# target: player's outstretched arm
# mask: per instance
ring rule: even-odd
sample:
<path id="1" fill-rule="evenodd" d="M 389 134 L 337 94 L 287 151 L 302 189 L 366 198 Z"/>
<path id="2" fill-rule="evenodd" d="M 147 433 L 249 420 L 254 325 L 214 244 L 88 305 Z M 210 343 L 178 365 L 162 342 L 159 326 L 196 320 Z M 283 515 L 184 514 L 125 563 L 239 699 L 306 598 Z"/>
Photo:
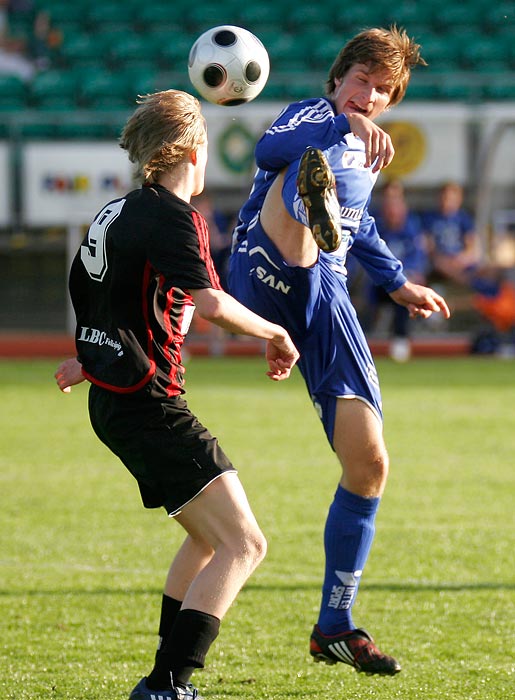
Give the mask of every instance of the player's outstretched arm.
<path id="1" fill-rule="evenodd" d="M 266 358 L 270 369 L 267 373 L 271 380 L 278 381 L 288 378 L 293 367 L 299 358 L 299 354 L 285 329 L 264 319 L 248 309 L 231 296 L 223 291 L 210 288 L 196 290 L 190 290 L 198 312 L 201 317 L 219 326 L 232 333 L 247 335 L 267 340 Z"/>
<path id="2" fill-rule="evenodd" d="M 369 167 L 374 163 L 373 172 L 376 172 L 390 164 L 394 156 L 395 152 L 390 135 L 365 116 L 357 112 L 346 115 L 353 133 L 361 139 L 365 145 L 366 158 L 365 167 Z"/>
<path id="3" fill-rule="evenodd" d="M 425 318 L 429 318 L 433 312 L 441 312 L 447 320 L 450 316 L 450 311 L 445 299 L 431 288 L 416 284 L 408 281 L 398 289 L 390 293 L 391 298 L 397 303 L 407 308 L 411 318 L 420 317 Z"/>
<path id="4" fill-rule="evenodd" d="M 76 358 L 69 358 L 61 363 L 57 369 L 54 375 L 58 386 L 62 392 L 67 393 L 71 392 L 71 386 L 78 384 L 85 380 L 85 378 L 82 373 L 82 366 Z"/>

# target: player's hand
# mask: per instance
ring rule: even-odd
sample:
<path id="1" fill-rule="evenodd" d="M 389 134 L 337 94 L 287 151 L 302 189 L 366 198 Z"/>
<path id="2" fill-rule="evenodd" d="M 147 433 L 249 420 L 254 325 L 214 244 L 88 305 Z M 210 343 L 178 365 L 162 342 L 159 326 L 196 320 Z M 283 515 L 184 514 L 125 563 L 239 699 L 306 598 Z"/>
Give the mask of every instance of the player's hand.
<path id="1" fill-rule="evenodd" d="M 359 113 L 353 113 L 347 115 L 352 132 L 364 142 L 366 156 L 365 167 L 369 167 L 373 164 L 372 172 L 377 172 L 390 164 L 394 156 L 395 152 L 390 135 L 365 116 Z"/>
<path id="2" fill-rule="evenodd" d="M 288 335 L 285 331 L 283 336 L 277 336 L 267 342 L 266 354 L 269 370 L 266 374 L 272 381 L 280 381 L 289 378 L 292 369 L 299 358 L 299 353 Z"/>
<path id="3" fill-rule="evenodd" d="M 54 375 L 58 386 L 62 392 L 67 393 L 71 392 L 71 386 L 78 384 L 86 379 L 82 373 L 82 364 L 75 358 L 69 358 L 61 363 L 57 369 Z"/>
<path id="4" fill-rule="evenodd" d="M 431 288 L 416 284 L 408 281 L 398 289 L 390 293 L 391 298 L 397 303 L 408 308 L 410 318 L 420 317 L 426 319 L 430 317 L 434 312 L 441 312 L 447 320 L 450 316 L 450 311 L 445 299 Z"/>

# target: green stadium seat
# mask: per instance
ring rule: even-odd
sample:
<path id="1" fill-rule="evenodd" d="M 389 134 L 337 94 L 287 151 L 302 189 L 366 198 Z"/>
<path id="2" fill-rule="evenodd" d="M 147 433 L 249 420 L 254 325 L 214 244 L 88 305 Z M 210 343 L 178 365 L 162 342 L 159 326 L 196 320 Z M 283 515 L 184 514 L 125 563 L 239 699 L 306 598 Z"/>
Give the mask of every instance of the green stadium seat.
<path id="1" fill-rule="evenodd" d="M 460 55 L 458 42 L 442 35 L 434 35 L 425 37 L 421 52 L 429 66 L 426 70 L 430 72 L 442 70 L 446 71 L 458 68 Z"/>
<path id="2" fill-rule="evenodd" d="M 332 21 L 331 25 L 333 29 L 342 33 L 342 42 L 344 43 L 356 32 L 371 26 L 375 26 L 382 23 L 377 10 L 374 14 L 367 4 L 363 3 L 357 3 L 352 5 L 348 4 L 343 4 L 336 7 L 332 14 Z"/>
<path id="3" fill-rule="evenodd" d="M 89 35 L 84 33 L 74 35 L 65 37 L 62 45 L 60 49 L 60 57 L 65 66 L 71 67 L 77 64 L 86 63 L 97 63 L 103 59 L 104 48 L 99 39 L 98 35 Z"/>
<path id="4" fill-rule="evenodd" d="M 272 4 L 258 3 L 249 4 L 242 6 L 239 16 L 239 21 L 241 25 L 259 34 L 260 28 L 264 26 L 275 27 L 276 32 L 280 32 L 285 23 L 286 12 L 280 1 Z"/>
<path id="5" fill-rule="evenodd" d="M 433 25 L 439 29 L 448 30 L 456 26 L 468 26 L 473 28 L 477 28 L 481 27 L 483 16 L 483 10 L 481 5 L 468 2 L 466 3 L 448 3 L 439 7 L 437 11 L 433 14 Z"/>
<path id="6" fill-rule="evenodd" d="M 319 42 L 312 48 L 310 58 L 314 69 L 321 71 L 325 74 L 328 73 L 329 69 L 345 42 L 340 35 L 329 34 L 324 42 Z"/>
<path id="7" fill-rule="evenodd" d="M 136 11 L 135 7 L 128 3 L 124 2 L 122 7 L 117 2 L 103 2 L 105 3 L 91 5 L 87 10 L 85 20 L 90 28 L 94 31 L 101 31 L 106 28 L 121 27 L 134 27 Z"/>
<path id="8" fill-rule="evenodd" d="M 476 37 L 465 43 L 461 52 L 461 60 L 462 64 L 466 69 L 473 70 L 480 70 L 486 63 L 493 62 L 502 65 L 506 58 L 506 49 L 502 42 L 497 37 L 484 35 L 486 36 Z"/>
<path id="9" fill-rule="evenodd" d="M 466 102 L 477 101 L 481 96 L 481 89 L 476 80 L 472 82 L 464 80 L 454 73 L 450 72 L 449 74 L 441 76 L 438 85 L 438 96 L 444 100 Z"/>
<path id="10" fill-rule="evenodd" d="M 155 53 L 158 58 L 159 64 L 163 70 L 184 70 L 187 74 L 187 64 L 190 50 L 194 42 L 195 38 L 184 34 L 178 34 L 160 46 L 155 48 Z"/>
<path id="11" fill-rule="evenodd" d="M 146 36 L 141 34 L 121 32 L 116 34 L 108 41 L 104 41 L 104 44 L 108 58 L 115 66 L 123 66 L 125 62 L 133 60 L 139 60 L 154 50 L 154 48 Z"/>
<path id="12" fill-rule="evenodd" d="M 127 108 L 131 107 L 133 102 L 129 96 L 130 95 L 129 86 L 125 77 L 107 70 L 99 69 L 83 72 L 79 87 L 79 101 L 82 106 L 88 108 L 95 108 L 101 104 L 104 106 L 109 103 L 109 100 L 113 100 L 118 103 L 123 102 Z"/>
<path id="13" fill-rule="evenodd" d="M 30 102 L 33 107 L 38 108 L 51 108 L 55 105 L 66 102 L 70 105 L 76 104 L 78 90 L 78 86 L 75 74 L 69 71 L 59 70 L 54 69 L 43 72 L 36 75 L 30 85 Z"/>
<path id="14" fill-rule="evenodd" d="M 323 3 L 309 5 L 294 5 L 286 17 L 285 22 L 292 32 L 300 31 L 305 34 L 314 26 L 325 26 L 328 30 L 331 26 L 332 20 L 333 8 Z"/>
<path id="15" fill-rule="evenodd" d="M 515 38 L 515 4 L 509 0 L 502 2 L 496 2 L 489 4 L 484 16 L 484 22 L 488 30 L 495 32 L 511 33 Z"/>
<path id="16" fill-rule="evenodd" d="M 391 4 L 384 4 L 382 7 L 382 16 L 379 23 L 383 26 L 387 26 L 394 24 L 407 30 L 410 35 L 412 31 L 411 27 L 415 25 L 427 24 L 433 11 L 431 6 L 423 3 L 416 3 L 408 0 L 403 2 Z"/>
<path id="17" fill-rule="evenodd" d="M 5 111 L 10 111 L 24 108 L 26 103 L 27 95 L 27 86 L 19 77 L 12 75 L 4 74 L 0 74 L 0 110 Z"/>
<path id="18" fill-rule="evenodd" d="M 406 101 L 417 100 L 424 100 L 426 101 L 438 99 L 439 96 L 438 91 L 433 83 L 427 82 L 418 82 L 412 78 L 408 86 L 405 97 Z"/>
<path id="19" fill-rule="evenodd" d="M 135 11 L 134 21 L 136 26 L 141 30 L 145 30 L 152 27 L 159 27 L 184 25 L 186 10 L 180 3 L 168 1 L 164 3 L 155 3 L 141 2 L 140 6 Z"/>
<path id="20" fill-rule="evenodd" d="M 290 70 L 295 72 L 304 71 L 312 67 L 309 54 L 306 50 L 305 42 L 300 40 L 292 34 L 283 34 L 276 32 L 274 34 L 261 38 L 268 51 L 271 63 L 275 70 Z"/>
<path id="21" fill-rule="evenodd" d="M 483 90 L 483 98 L 487 100 L 499 101 L 508 100 L 512 101 L 515 100 L 515 78 L 512 74 L 508 75 L 498 76 L 485 82 Z"/>
<path id="22" fill-rule="evenodd" d="M 193 34 L 198 35 L 210 28 L 221 25 L 238 25 L 238 18 L 229 4 L 219 3 L 211 5 L 204 4 L 196 5 L 192 5 L 190 9 L 186 11 L 186 23 L 189 29 Z"/>
<path id="23" fill-rule="evenodd" d="M 51 0 L 42 7 L 49 12 L 54 25 L 59 27 L 61 22 L 74 22 L 84 27 L 89 3 L 75 0 L 73 1 L 61 0 Z"/>

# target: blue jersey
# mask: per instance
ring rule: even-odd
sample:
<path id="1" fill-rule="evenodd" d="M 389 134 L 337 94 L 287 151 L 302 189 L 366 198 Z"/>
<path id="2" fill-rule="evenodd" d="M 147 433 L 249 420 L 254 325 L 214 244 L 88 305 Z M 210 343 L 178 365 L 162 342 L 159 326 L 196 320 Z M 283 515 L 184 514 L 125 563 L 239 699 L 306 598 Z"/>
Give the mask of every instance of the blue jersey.
<path id="1" fill-rule="evenodd" d="M 433 240 L 436 252 L 446 255 L 451 256 L 457 255 L 465 249 L 465 237 L 474 230 L 474 223 L 472 218 L 465 210 L 458 210 L 457 212 L 447 215 L 437 212 L 428 212 L 423 219 L 424 227 L 429 237 Z"/>
<path id="2" fill-rule="evenodd" d="M 397 228 L 392 228 L 386 224 L 380 213 L 375 216 L 378 228 L 383 238 L 392 252 L 398 259 L 402 261 L 404 269 L 408 275 L 426 276 L 429 265 L 420 216 L 411 212 L 407 214 L 403 225 Z"/>
<path id="3" fill-rule="evenodd" d="M 367 403 L 378 416 L 382 415 L 380 391 L 373 360 L 347 289 L 346 260 L 348 250 L 359 260 L 376 284 L 391 292 L 406 283 L 401 263 L 390 251 L 379 235 L 373 217 L 367 212 L 370 196 L 377 177 L 365 164 L 364 143 L 350 132 L 346 115 L 337 115 L 331 102 L 324 98 L 315 98 L 295 103 L 286 108 L 263 135 L 256 147 L 257 171 L 249 198 L 241 210 L 235 232 L 230 266 L 229 283 L 231 293 L 250 309 L 287 329 L 300 352 L 299 366 L 314 404 L 322 420 L 329 442 L 333 441 L 337 398 L 358 398 Z M 259 215 L 267 193 L 279 172 L 284 171 L 283 200 L 287 211 L 297 220 L 307 225 L 306 212 L 297 192 L 296 179 L 300 159 L 307 147 L 316 147 L 323 151 L 335 175 L 338 198 L 341 209 L 342 243 L 334 253 L 319 252 L 318 263 L 308 268 L 288 265 L 261 225 Z"/>
<path id="4" fill-rule="evenodd" d="M 323 151 L 335 175 L 338 197 L 341 207 L 342 243 L 335 255 L 344 263 L 348 250 L 359 260 L 376 285 L 382 286 L 390 293 L 406 282 L 401 262 L 393 255 L 379 235 L 375 221 L 367 211 L 372 189 L 377 179 L 371 168 L 364 168 L 365 159 L 364 144 L 350 132 L 349 122 L 344 114 L 336 115 L 332 104 L 327 98 L 313 98 L 289 105 L 279 116 L 258 142 L 255 153 L 258 169 L 249 198 L 241 210 L 235 233 L 235 245 L 245 238 L 248 227 L 260 210 L 269 188 L 280 171 L 287 167 L 283 189 L 283 197 L 286 208 L 295 219 L 307 226 L 307 219 L 303 204 L 297 193 L 296 180 L 299 160 L 307 147 L 315 147 Z"/>

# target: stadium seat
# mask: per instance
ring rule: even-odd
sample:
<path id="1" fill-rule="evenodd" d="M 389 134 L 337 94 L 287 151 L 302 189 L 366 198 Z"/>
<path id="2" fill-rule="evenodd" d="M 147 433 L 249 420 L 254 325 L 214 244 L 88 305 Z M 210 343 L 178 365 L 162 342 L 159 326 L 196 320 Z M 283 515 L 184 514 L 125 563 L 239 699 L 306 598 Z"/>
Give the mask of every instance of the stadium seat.
<path id="1" fill-rule="evenodd" d="M 465 3 L 448 3 L 439 7 L 437 12 L 433 13 L 433 23 L 435 27 L 441 30 L 449 30 L 453 27 L 458 26 L 468 26 L 473 28 L 480 27 L 482 22 L 483 12 L 481 5 L 470 2 Z"/>
<path id="2" fill-rule="evenodd" d="M 433 35 L 425 37 L 422 48 L 422 55 L 428 64 L 427 70 L 430 72 L 441 70 L 449 71 L 458 68 L 459 64 L 459 48 L 456 42 L 444 36 Z"/>
<path id="3" fill-rule="evenodd" d="M 242 7 L 240 11 L 239 18 L 241 25 L 259 34 L 264 26 L 271 27 L 275 27 L 276 32 L 280 32 L 280 28 L 284 26 L 286 12 L 280 0 L 272 4 L 258 3 L 248 4 Z"/>
<path id="4" fill-rule="evenodd" d="M 494 62 L 501 66 L 506 58 L 506 49 L 503 43 L 496 36 L 478 36 L 469 41 L 465 42 L 460 56 L 463 67 L 469 70 L 481 70 L 487 63 Z"/>
<path id="5" fill-rule="evenodd" d="M 187 74 L 187 63 L 190 50 L 196 37 L 181 33 L 172 37 L 167 41 L 159 46 L 155 46 L 155 53 L 158 59 L 160 67 L 164 70 L 183 70 Z"/>
<path id="6" fill-rule="evenodd" d="M 481 87 L 478 83 L 477 79 L 473 81 L 467 81 L 460 77 L 459 74 L 450 72 L 441 76 L 437 86 L 438 92 L 438 97 L 446 100 L 464 102 L 478 101 L 481 96 Z"/>
<path id="7" fill-rule="evenodd" d="M 357 3 L 352 5 L 348 4 L 337 6 L 332 14 L 332 20 L 331 24 L 333 29 L 341 33 L 342 42 L 344 43 L 348 38 L 356 32 L 368 27 L 383 24 L 379 15 L 379 10 L 372 11 L 366 3 Z"/>
<path id="8" fill-rule="evenodd" d="M 438 90 L 435 87 L 435 83 L 418 81 L 412 78 L 409 83 L 406 93 L 406 101 L 422 100 L 426 101 L 431 100 L 435 100 L 439 98 Z"/>
<path id="9" fill-rule="evenodd" d="M 147 55 L 154 50 L 147 37 L 141 34 L 120 32 L 113 35 L 110 41 L 104 41 L 108 60 L 116 67 L 123 67 L 127 61 L 138 60 Z"/>
<path id="10" fill-rule="evenodd" d="M 65 0 L 51 0 L 40 7 L 49 12 L 53 22 L 58 28 L 61 23 L 72 22 L 76 23 L 80 26 L 85 26 L 85 20 L 89 3 L 82 0 L 76 0 L 72 2 Z"/>
<path id="11" fill-rule="evenodd" d="M 512 73 L 499 76 L 492 77 L 487 81 L 485 81 L 483 92 L 483 98 L 487 100 L 497 101 L 510 100 L 515 100 L 515 78 Z"/>
<path id="12" fill-rule="evenodd" d="M 30 102 L 33 107 L 38 108 L 61 108 L 63 104 L 67 104 L 71 106 L 75 104 L 78 96 L 78 86 L 75 74 L 71 71 L 55 70 L 49 70 L 36 75 L 30 86 Z"/>
<path id="13" fill-rule="evenodd" d="M 311 58 L 313 69 L 323 71 L 325 76 L 337 55 L 343 46 L 345 42 L 341 35 L 329 34 L 324 42 L 318 42 L 317 45 L 313 47 Z"/>
<path id="14" fill-rule="evenodd" d="M 331 25 L 333 8 L 323 3 L 314 4 L 308 6 L 302 5 L 293 6 L 291 10 L 285 18 L 285 23 L 293 33 L 298 32 L 305 34 L 314 26 L 324 26 L 328 29 Z"/>
<path id="15" fill-rule="evenodd" d="M 135 15 L 134 19 L 136 28 L 138 28 L 142 31 L 153 27 L 176 26 L 182 24 L 184 26 L 185 17 L 187 9 L 181 3 L 168 1 L 163 3 L 159 2 L 153 3 L 141 2 L 139 6 L 135 11 Z"/>
<path id="16" fill-rule="evenodd" d="M 85 33 L 80 33 L 69 36 L 65 36 L 63 43 L 60 49 L 60 54 L 61 60 L 65 67 L 71 68 L 78 64 L 89 63 L 98 63 L 103 60 L 104 52 L 104 48 L 97 35 L 89 35 Z"/>
<path id="17" fill-rule="evenodd" d="M 310 57 L 304 42 L 299 40 L 291 34 L 283 34 L 275 32 L 274 33 L 263 37 L 262 40 L 266 47 L 269 54 L 271 63 L 275 70 L 305 71 L 310 68 Z"/>
<path id="18" fill-rule="evenodd" d="M 25 83 L 18 77 L 14 75 L 0 74 L 0 110 L 5 111 L 9 111 L 18 109 L 22 109 L 25 107 L 27 96 L 27 88 Z"/>
<path id="19" fill-rule="evenodd" d="M 515 38 L 515 5 L 512 1 L 499 2 L 489 3 L 484 14 L 484 23 L 487 29 L 494 32 L 511 33 Z"/>
<path id="20" fill-rule="evenodd" d="M 232 7 L 228 4 L 220 3 L 210 5 L 203 4 L 199 5 L 192 5 L 190 9 L 186 11 L 186 23 L 189 29 L 193 34 L 198 35 L 210 28 L 220 25 L 233 25 L 237 24 L 237 18 L 234 13 Z"/>
<path id="21" fill-rule="evenodd" d="M 102 104 L 104 107 L 111 99 L 119 102 L 124 102 L 128 108 L 132 105 L 129 96 L 129 86 L 124 78 L 117 73 L 110 72 L 104 69 L 98 69 L 96 70 L 84 71 L 79 87 L 79 102 L 84 107 L 94 108 Z"/>
<path id="22" fill-rule="evenodd" d="M 421 3 L 416 3 L 409 0 L 403 2 L 392 4 L 384 4 L 382 8 L 382 15 L 379 24 L 386 26 L 393 24 L 405 28 L 411 34 L 413 25 L 427 24 L 430 15 L 433 11 L 431 6 Z"/>
<path id="23" fill-rule="evenodd" d="M 86 12 L 85 21 L 91 30 L 96 31 L 101 31 L 107 28 L 125 27 L 127 28 L 134 27 L 136 11 L 135 7 L 128 2 L 123 2 L 123 8 L 121 8 L 119 3 L 113 2 L 106 2 L 99 4 L 94 4 L 89 7 Z"/>

